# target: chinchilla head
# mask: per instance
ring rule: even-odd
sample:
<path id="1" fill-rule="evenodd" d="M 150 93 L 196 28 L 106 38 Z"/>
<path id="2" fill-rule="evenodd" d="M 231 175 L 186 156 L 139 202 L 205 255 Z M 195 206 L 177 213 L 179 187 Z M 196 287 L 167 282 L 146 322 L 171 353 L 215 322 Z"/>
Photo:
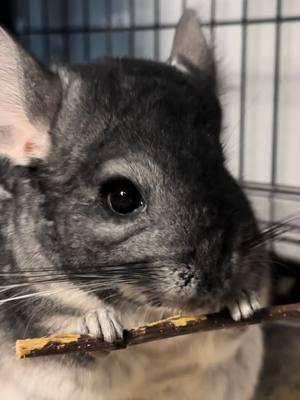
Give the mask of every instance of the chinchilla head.
<path id="1" fill-rule="evenodd" d="M 95 295 L 109 298 L 116 303 L 126 301 L 141 305 L 186 310 L 220 308 L 241 292 L 258 292 L 264 272 L 249 245 L 257 233 L 256 222 L 245 196 L 225 167 L 220 137 L 222 113 L 216 90 L 216 74 L 212 56 L 195 15 L 188 10 L 179 23 L 168 63 L 126 59 L 106 59 L 81 65 L 46 67 L 41 65 L 4 32 L 0 33 L 0 153 L 10 164 L 9 182 L 14 198 L 11 207 L 15 207 L 18 243 L 23 243 L 32 235 L 39 242 L 38 250 L 27 248 L 27 260 L 19 268 L 34 269 L 34 254 L 45 251 L 52 263 L 47 275 L 55 283 L 58 275 L 81 287 L 88 287 Z"/>

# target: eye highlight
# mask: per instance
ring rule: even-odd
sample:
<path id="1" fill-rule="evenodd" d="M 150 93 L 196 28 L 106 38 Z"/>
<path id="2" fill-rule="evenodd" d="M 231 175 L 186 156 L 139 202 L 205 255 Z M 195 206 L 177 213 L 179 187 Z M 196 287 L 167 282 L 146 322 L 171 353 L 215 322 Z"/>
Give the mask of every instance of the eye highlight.
<path id="1" fill-rule="evenodd" d="M 145 207 L 145 203 L 139 191 L 136 187 L 129 179 L 120 177 L 121 178 L 117 178 L 111 179 L 105 182 L 100 190 L 101 200 L 102 198 L 102 203 L 106 205 L 114 214 L 125 216 L 130 215 L 139 211 Z"/>

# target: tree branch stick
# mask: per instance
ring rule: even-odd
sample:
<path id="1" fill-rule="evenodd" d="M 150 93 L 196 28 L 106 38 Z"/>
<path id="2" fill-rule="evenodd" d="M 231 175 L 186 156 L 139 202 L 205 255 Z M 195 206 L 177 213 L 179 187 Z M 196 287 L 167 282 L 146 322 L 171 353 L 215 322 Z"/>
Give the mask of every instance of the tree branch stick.
<path id="1" fill-rule="evenodd" d="M 103 351 L 109 351 L 123 349 L 127 347 L 157 340 L 165 339 L 197 332 L 201 332 L 224 329 L 238 328 L 249 325 L 280 320 L 300 319 L 300 303 L 286 305 L 278 306 L 266 308 L 256 311 L 254 315 L 248 319 L 239 321 L 234 321 L 228 314 L 222 313 L 211 314 L 202 316 L 178 316 L 169 318 L 159 321 L 134 329 L 128 330 L 124 330 L 124 340 L 120 340 L 112 344 L 103 341 L 86 335 L 64 334 L 59 334 L 37 339 L 16 340 L 16 354 L 18 358 L 34 357 L 48 355 L 55 355 L 78 352 Z"/>

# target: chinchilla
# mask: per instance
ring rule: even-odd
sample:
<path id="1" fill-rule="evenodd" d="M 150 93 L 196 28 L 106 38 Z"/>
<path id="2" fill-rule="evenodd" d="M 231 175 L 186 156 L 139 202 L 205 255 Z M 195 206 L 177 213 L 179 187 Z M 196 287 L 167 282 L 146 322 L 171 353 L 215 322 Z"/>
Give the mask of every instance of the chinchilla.
<path id="1" fill-rule="evenodd" d="M 123 336 L 123 328 L 131 328 L 174 314 L 215 312 L 228 309 L 234 319 L 248 318 L 254 310 L 266 304 L 268 295 L 268 268 L 263 244 L 257 245 L 258 227 L 250 205 L 238 184 L 226 169 L 221 140 L 222 111 L 219 100 L 215 63 L 195 14 L 188 9 L 177 26 L 170 58 L 166 63 L 122 58 L 106 58 L 80 65 L 56 65 L 48 67 L 37 61 L 3 30 L 0 34 L 0 144 L 1 207 L 0 370 L 1 399 L 9 400 L 101 400 L 167 400 L 249 400 L 254 392 L 261 364 L 263 347 L 260 329 L 256 327 L 189 335 L 118 351 L 105 355 L 99 353 L 16 360 L 14 353 L 15 339 L 48 335 L 55 332 L 86 333 L 112 342 Z"/>

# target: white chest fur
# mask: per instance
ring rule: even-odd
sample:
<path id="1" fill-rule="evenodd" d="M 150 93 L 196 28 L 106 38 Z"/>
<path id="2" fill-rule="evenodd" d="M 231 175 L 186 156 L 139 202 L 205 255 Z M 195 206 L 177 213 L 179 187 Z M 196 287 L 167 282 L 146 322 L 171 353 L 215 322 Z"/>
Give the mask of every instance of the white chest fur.
<path id="1" fill-rule="evenodd" d="M 106 357 L 97 357 L 97 361 L 92 368 L 85 369 L 72 366 L 60 366 L 59 360 L 51 358 L 47 364 L 40 365 L 39 360 L 31 360 L 17 361 L 10 357 L 6 364 L 6 368 L 0 371 L 1 398 L 12 400 L 23 400 L 29 398 L 33 400 L 148 400 L 152 399 L 161 400 L 247 400 L 251 398 L 260 368 L 262 356 L 262 344 L 260 330 L 256 327 L 249 327 L 243 334 L 239 335 L 235 332 L 227 331 L 205 334 L 195 334 L 184 337 L 139 346 L 115 352 Z M 10 374 L 9 381 L 5 373 L 9 368 Z"/>

